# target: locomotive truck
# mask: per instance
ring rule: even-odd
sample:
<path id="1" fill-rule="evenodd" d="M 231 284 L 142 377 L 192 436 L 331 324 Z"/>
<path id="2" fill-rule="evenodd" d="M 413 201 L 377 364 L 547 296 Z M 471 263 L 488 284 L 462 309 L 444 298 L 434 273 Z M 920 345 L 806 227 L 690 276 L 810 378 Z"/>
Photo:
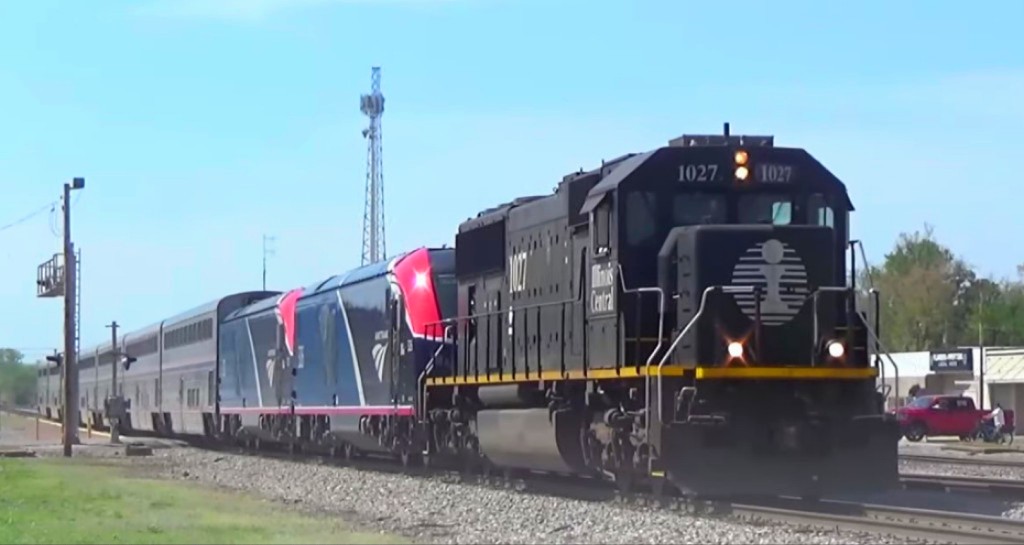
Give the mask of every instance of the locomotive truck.
<path id="1" fill-rule="evenodd" d="M 804 149 L 777 147 L 772 136 L 730 136 L 727 125 L 722 135 L 684 135 L 653 151 L 628 155 L 565 176 L 551 194 L 522 197 L 484 211 L 458 225 L 454 248 L 419 248 L 289 292 L 241 292 L 125 336 L 116 359 L 108 344 L 80 355 L 108 365 L 134 358 L 114 395 L 126 395 L 128 410 L 118 421 L 124 433 L 140 428 L 162 434 L 199 435 L 228 441 L 284 443 L 296 449 L 328 450 L 339 456 L 386 455 L 410 464 L 452 465 L 475 471 L 533 470 L 607 478 L 626 491 L 642 483 L 705 496 L 760 494 L 814 496 L 839 492 L 884 490 L 896 485 L 898 427 L 875 384 L 880 371 L 877 325 L 861 310 L 848 223 L 853 207 L 844 184 Z M 105 370 L 98 364 L 92 374 L 81 373 L 83 414 L 101 418 Z M 40 371 L 40 411 L 57 413 L 52 371 Z"/>

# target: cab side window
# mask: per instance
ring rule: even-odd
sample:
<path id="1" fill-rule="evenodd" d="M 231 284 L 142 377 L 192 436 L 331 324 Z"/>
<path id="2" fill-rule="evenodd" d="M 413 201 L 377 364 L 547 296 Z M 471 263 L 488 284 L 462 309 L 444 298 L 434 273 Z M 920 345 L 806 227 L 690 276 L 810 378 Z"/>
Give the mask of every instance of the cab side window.
<path id="1" fill-rule="evenodd" d="M 604 255 L 608 253 L 610 249 L 610 225 L 612 205 L 612 196 L 608 195 L 593 211 L 593 246 L 595 255 Z"/>
<path id="2" fill-rule="evenodd" d="M 626 228 L 625 236 L 627 245 L 632 246 L 639 246 L 649 243 L 657 233 L 658 217 L 657 194 L 651 191 L 631 192 L 627 197 L 626 204 L 626 215 L 624 219 Z"/>
<path id="3" fill-rule="evenodd" d="M 810 215 L 809 220 L 812 225 L 834 227 L 835 218 L 835 214 L 833 209 L 822 194 L 817 193 L 810 196 L 808 203 L 808 207 Z"/>

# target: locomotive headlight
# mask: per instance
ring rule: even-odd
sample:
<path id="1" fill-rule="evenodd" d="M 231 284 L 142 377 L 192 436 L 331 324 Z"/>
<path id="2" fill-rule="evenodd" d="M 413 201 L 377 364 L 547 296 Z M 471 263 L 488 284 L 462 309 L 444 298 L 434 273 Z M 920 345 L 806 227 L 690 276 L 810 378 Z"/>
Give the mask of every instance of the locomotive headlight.
<path id="1" fill-rule="evenodd" d="M 838 359 L 843 357 L 845 353 L 845 348 L 841 342 L 835 341 L 830 341 L 827 346 L 827 350 L 829 355 L 833 358 Z"/>
<path id="2" fill-rule="evenodd" d="M 731 341 L 727 346 L 728 355 L 732 358 L 738 358 L 742 357 L 743 353 L 743 347 L 741 343 L 735 341 Z"/>
<path id="3" fill-rule="evenodd" d="M 734 155 L 734 160 L 736 165 L 746 165 L 748 160 L 748 153 L 743 150 L 737 150 Z"/>
<path id="4" fill-rule="evenodd" d="M 749 174 L 749 169 L 745 166 L 740 165 L 735 170 L 735 177 L 739 180 L 744 181 L 748 178 Z"/>

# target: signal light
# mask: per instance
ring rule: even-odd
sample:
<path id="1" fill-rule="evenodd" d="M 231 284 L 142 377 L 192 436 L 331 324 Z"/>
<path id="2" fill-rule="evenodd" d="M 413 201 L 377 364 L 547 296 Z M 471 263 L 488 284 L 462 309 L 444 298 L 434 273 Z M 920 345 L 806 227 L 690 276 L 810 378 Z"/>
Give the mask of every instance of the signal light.
<path id="1" fill-rule="evenodd" d="M 746 181 L 749 176 L 749 168 L 747 165 L 749 157 L 747 152 L 744 150 L 738 150 L 734 152 L 734 161 L 736 165 L 734 174 L 736 179 L 740 181 Z"/>
<path id="2" fill-rule="evenodd" d="M 750 177 L 751 173 L 751 168 L 745 163 L 750 160 L 750 156 L 746 154 L 746 150 L 738 150 L 732 155 L 732 159 L 736 164 L 736 172 L 735 170 L 736 179 L 740 181 L 746 181 L 746 178 Z"/>

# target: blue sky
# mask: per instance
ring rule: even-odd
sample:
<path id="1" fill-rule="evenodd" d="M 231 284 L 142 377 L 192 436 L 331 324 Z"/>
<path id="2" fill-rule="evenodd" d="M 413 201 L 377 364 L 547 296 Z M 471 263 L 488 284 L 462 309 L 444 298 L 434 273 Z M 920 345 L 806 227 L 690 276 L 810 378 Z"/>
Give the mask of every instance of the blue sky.
<path id="1" fill-rule="evenodd" d="M 778 144 L 806 147 L 847 183 L 857 208 L 854 229 L 876 263 L 900 233 L 932 223 L 938 237 L 987 275 L 1012 276 L 1024 252 L 1009 240 L 1024 224 L 1017 214 L 1024 98 L 1024 2 L 851 2 L 492 0 L 28 0 L 0 4 L 0 189 L 0 226 L 56 200 L 62 183 L 74 176 L 86 176 L 88 187 L 73 198 L 73 235 L 83 253 L 83 347 L 110 337 L 103 325 L 114 319 L 131 330 L 229 292 L 260 287 L 262 233 L 276 235 L 276 254 L 269 262 L 270 288 L 301 286 L 359 264 L 366 152 L 358 103 L 373 65 L 383 66 L 385 184 L 389 251 L 452 242 L 456 224 L 481 209 L 517 196 L 549 192 L 564 174 L 626 152 L 649 150 L 684 132 L 716 132 L 729 120 L 734 132 L 775 134 Z M 49 213 L 0 232 L 0 346 L 22 347 L 32 358 L 61 343 L 61 302 L 34 298 L 35 267 L 60 247 Z"/>

